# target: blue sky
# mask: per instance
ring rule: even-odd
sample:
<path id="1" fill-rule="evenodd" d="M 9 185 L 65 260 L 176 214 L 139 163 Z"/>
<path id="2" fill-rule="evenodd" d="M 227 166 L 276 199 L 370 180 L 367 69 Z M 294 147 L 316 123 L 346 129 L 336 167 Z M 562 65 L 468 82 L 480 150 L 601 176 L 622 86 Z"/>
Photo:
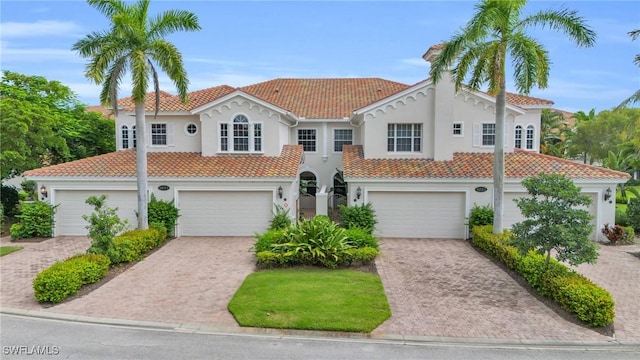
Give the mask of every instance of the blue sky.
<path id="1" fill-rule="evenodd" d="M 160 1 L 152 1 L 151 14 L 171 8 L 189 10 L 198 15 L 202 28 L 201 32 L 174 34 L 168 37 L 182 52 L 191 84 L 190 91 L 223 84 L 237 87 L 275 78 L 378 77 L 409 84 L 428 78 L 429 65 L 420 58 L 429 46 L 446 40 L 472 16 L 474 1 L 352 2 L 280 2 Z M 534 35 L 549 51 L 552 62 L 549 87 L 543 90 L 534 89 L 530 95 L 553 100 L 556 108 L 571 111 L 595 109 L 601 111 L 617 105 L 640 87 L 640 69 L 631 62 L 635 54 L 640 53 L 640 40 L 632 42 L 627 32 L 640 27 L 640 1 L 531 1 L 526 7 L 526 13 L 563 6 L 578 10 L 598 34 L 597 46 L 590 48 L 576 48 L 561 34 L 546 30 L 534 31 Z M 108 29 L 108 21 L 84 1 L 20 1 L 2 0 L 0 4 L 0 68 L 29 75 L 40 75 L 61 82 L 74 90 L 82 102 L 91 105 L 98 103 L 99 87 L 84 78 L 84 60 L 70 50 L 73 44 L 89 32 Z M 171 83 L 164 76 L 161 80 L 162 89 L 174 93 Z M 130 86 L 125 80 L 119 95 L 128 97 Z M 514 91 L 513 82 L 507 81 L 508 90 Z"/>

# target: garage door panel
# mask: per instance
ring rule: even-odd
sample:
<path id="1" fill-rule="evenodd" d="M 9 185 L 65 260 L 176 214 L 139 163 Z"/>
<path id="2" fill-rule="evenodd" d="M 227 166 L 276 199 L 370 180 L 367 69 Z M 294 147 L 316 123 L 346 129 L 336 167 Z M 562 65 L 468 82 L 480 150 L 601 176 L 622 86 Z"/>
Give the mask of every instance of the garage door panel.
<path id="1" fill-rule="evenodd" d="M 181 236 L 251 236 L 257 232 L 261 232 L 267 229 L 272 216 L 273 196 L 272 191 L 179 191 L 179 200 L 180 216 L 178 220 Z"/>
<path id="2" fill-rule="evenodd" d="M 373 204 L 378 222 L 377 233 L 382 236 L 389 237 L 449 238 L 464 238 L 464 214 L 465 194 L 454 192 L 393 192 L 373 191 L 368 193 L 368 201 Z"/>
<path id="3" fill-rule="evenodd" d="M 131 227 L 136 227 L 137 219 L 135 212 L 137 209 L 137 192 L 129 190 L 59 190 L 55 192 L 55 204 L 58 205 L 56 212 L 56 236 L 84 236 L 88 234 L 87 226 L 88 222 L 83 219 L 83 215 L 89 215 L 94 212 L 93 206 L 86 204 L 85 200 L 91 196 L 99 196 L 103 195 L 107 196 L 106 205 L 111 208 L 118 208 L 117 213 L 120 218 L 128 220 Z"/>

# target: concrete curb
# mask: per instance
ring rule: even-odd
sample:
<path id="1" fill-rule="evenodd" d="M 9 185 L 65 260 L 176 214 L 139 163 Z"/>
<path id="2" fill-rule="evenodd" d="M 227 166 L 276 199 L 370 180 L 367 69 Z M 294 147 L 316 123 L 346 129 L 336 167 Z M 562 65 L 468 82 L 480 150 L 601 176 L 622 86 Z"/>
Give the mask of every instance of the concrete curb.
<path id="1" fill-rule="evenodd" d="M 606 341 L 583 341 L 508 339 L 486 338 L 467 338 L 389 334 L 372 335 L 361 333 L 280 329 L 258 328 L 238 328 L 224 327 L 207 324 L 181 323 L 168 323 L 106 318 L 99 318 L 60 313 L 53 313 L 41 310 L 29 310 L 1 307 L 0 314 L 56 321 L 63 321 L 150 330 L 172 332 L 206 334 L 225 336 L 252 336 L 295 339 L 296 338 L 341 341 L 391 343 L 417 346 L 421 345 L 442 346 L 450 345 L 474 347 L 513 348 L 568 348 L 596 350 L 608 350 L 640 352 L 640 341 L 620 341 L 613 339 Z"/>

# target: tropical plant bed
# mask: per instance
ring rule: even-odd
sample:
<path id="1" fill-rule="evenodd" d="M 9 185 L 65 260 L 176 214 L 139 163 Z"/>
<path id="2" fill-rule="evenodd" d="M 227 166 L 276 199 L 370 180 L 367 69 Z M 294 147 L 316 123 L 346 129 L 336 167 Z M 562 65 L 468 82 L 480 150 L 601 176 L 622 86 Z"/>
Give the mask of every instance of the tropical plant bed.
<path id="1" fill-rule="evenodd" d="M 565 310 L 556 302 L 543 296 L 530 285 L 520 274 L 506 266 L 506 265 L 472 244 L 471 246 L 480 254 L 490 260 L 508 274 L 512 278 L 531 295 L 544 304 L 548 308 L 553 311 L 559 316 L 565 320 L 572 323 L 610 337 L 614 335 L 613 323 L 603 327 L 591 327 L 579 320 L 576 315 Z"/>
<path id="2" fill-rule="evenodd" d="M 110 267 L 107 273 L 107 275 L 100 280 L 94 283 L 83 285 L 78 292 L 69 296 L 59 303 L 53 304 L 55 303 L 44 302 L 40 303 L 43 308 L 50 308 L 60 304 L 66 303 L 89 294 L 118 276 L 136 264 L 144 260 L 144 257 L 142 260 L 133 262 L 121 263 Z M 162 243 L 161 245 L 145 254 L 145 258 L 162 248 L 174 238 L 169 238 Z"/>
<path id="3" fill-rule="evenodd" d="M 379 276 L 375 274 L 352 270 L 300 269 L 278 269 L 259 271 L 249 275 L 240 287 L 228 305 L 229 310 L 241 326 L 252 327 L 307 330 L 358 332 L 369 333 L 391 316 L 390 308 Z"/>

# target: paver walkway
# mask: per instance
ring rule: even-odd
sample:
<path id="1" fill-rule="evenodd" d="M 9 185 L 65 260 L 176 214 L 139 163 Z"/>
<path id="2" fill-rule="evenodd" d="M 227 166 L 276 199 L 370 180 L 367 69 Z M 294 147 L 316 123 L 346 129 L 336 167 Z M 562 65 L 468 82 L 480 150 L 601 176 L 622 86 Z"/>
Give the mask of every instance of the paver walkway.
<path id="1" fill-rule="evenodd" d="M 530 294 L 503 270 L 472 248 L 468 241 L 445 239 L 383 239 L 381 243 L 381 256 L 376 263 L 388 296 L 393 316 L 374 331 L 373 335 L 388 333 L 392 334 L 476 338 L 554 340 L 605 340 L 610 339 L 594 331 L 566 321 Z"/>
<path id="2" fill-rule="evenodd" d="M 615 323 L 616 338 L 620 340 L 631 340 L 640 341 L 640 259 L 630 254 L 640 252 L 640 245 L 630 246 L 601 246 L 598 260 L 595 265 L 585 264 L 579 266 L 575 269 L 600 286 L 608 290 L 614 299 L 615 303 L 616 318 Z"/>

